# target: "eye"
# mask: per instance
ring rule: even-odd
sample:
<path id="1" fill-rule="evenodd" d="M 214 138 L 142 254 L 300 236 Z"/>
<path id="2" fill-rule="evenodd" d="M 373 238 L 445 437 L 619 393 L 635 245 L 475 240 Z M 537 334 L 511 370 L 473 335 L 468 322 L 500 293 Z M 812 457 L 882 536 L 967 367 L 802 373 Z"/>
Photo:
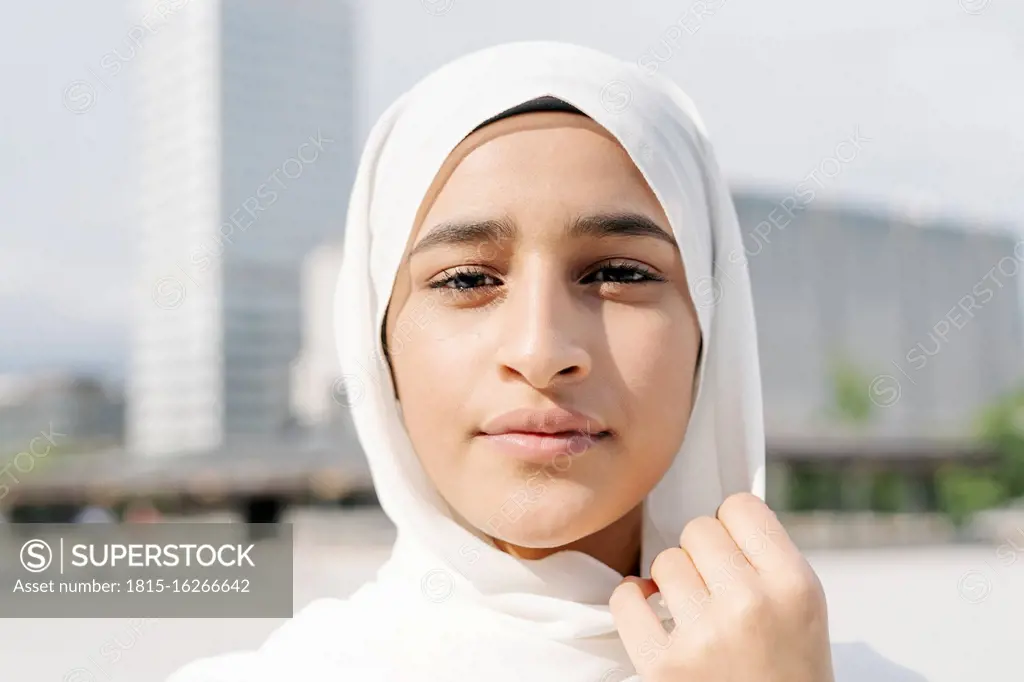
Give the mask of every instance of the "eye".
<path id="1" fill-rule="evenodd" d="M 586 284 L 594 282 L 620 283 L 624 284 L 639 283 L 653 281 L 664 281 L 664 278 L 645 266 L 632 262 L 617 261 L 611 263 L 607 263 L 587 274 L 581 279 L 581 283 Z"/>
<path id="2" fill-rule="evenodd" d="M 462 293 L 484 288 L 494 287 L 500 285 L 500 281 L 487 273 L 482 271 L 463 268 L 456 268 L 443 271 L 438 279 L 431 281 L 428 286 L 432 289 L 446 290 L 446 293 Z"/>

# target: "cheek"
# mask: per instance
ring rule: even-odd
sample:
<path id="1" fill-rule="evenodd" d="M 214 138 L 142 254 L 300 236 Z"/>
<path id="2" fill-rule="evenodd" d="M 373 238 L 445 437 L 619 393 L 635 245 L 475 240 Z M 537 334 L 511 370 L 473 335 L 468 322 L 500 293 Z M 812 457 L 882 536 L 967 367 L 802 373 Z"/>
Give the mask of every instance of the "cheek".
<path id="1" fill-rule="evenodd" d="M 691 395 L 699 333 L 684 311 L 668 313 L 660 311 L 633 311 L 628 315 L 607 325 L 611 362 L 631 397 L 632 406 L 630 418 L 638 418 L 644 415 L 635 413 L 638 406 L 660 405 L 660 412 L 670 410 L 677 415 L 683 401 L 688 404 Z"/>
<path id="2" fill-rule="evenodd" d="M 473 359 L 473 351 L 479 344 L 476 332 L 455 327 L 446 320 L 445 314 L 427 300 L 418 304 L 412 300 L 389 328 L 389 353 L 402 406 L 403 416 L 415 446 L 422 457 L 430 457 L 430 450 L 445 450 L 444 446 L 461 435 L 461 425 L 452 420 L 474 399 L 473 392 L 482 369 Z M 429 312 L 415 317 L 423 309 Z"/>
<path id="3" fill-rule="evenodd" d="M 671 312 L 637 311 L 628 318 L 609 326 L 609 340 L 610 358 L 625 392 L 623 409 L 627 431 L 625 435 L 629 453 L 646 453 L 647 458 L 662 452 L 669 458 L 676 452 L 684 436 L 692 403 L 694 372 L 699 344 L 699 332 L 694 321 L 680 304 L 680 310 Z"/>

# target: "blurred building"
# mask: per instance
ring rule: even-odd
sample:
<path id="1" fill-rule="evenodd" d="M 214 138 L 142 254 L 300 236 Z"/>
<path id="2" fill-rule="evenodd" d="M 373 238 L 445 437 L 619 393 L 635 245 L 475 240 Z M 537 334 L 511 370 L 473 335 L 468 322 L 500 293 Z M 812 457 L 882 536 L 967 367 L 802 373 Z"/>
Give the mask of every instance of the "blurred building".
<path id="1" fill-rule="evenodd" d="M 59 372 L 0 375 L 0 455 L 15 454 L 34 446 L 33 455 L 39 456 L 45 450 L 72 446 L 76 448 L 104 448 L 116 446 L 123 442 L 124 402 L 120 390 L 91 377 Z"/>
<path id="2" fill-rule="evenodd" d="M 737 193 L 735 203 L 745 237 L 745 257 L 749 262 L 757 317 L 768 439 L 812 438 L 836 434 L 838 428 L 867 437 L 906 439 L 963 438 L 971 435 L 979 411 L 1024 380 L 1021 281 L 1024 277 L 1024 241 L 1011 234 L 953 222 L 922 223 L 900 215 L 887 215 L 850 207 L 802 206 L 798 198 Z M 837 393 L 850 390 L 848 401 L 864 403 L 861 413 L 837 405 Z"/>
<path id="3" fill-rule="evenodd" d="M 335 333 L 334 300 L 342 258 L 341 240 L 325 244 L 313 251 L 307 259 L 303 275 L 302 296 L 303 300 L 302 349 L 292 368 L 292 383 L 291 404 L 297 427 L 302 429 L 307 440 L 334 448 L 338 452 L 351 453 L 357 462 L 361 456 L 348 407 L 358 387 L 351 380 L 347 383 L 341 374 Z"/>
<path id="4" fill-rule="evenodd" d="M 823 206 L 800 201 L 799 195 L 775 196 L 739 192 L 734 197 L 745 240 L 745 252 L 728 256 L 747 259 L 750 268 L 759 335 L 769 469 L 768 500 L 780 508 L 853 510 L 876 509 L 924 511 L 940 508 L 939 472 L 951 461 L 984 468 L 996 457 L 990 446 L 976 439 L 977 418 L 984 409 L 1024 381 L 1021 280 L 1024 268 L 1024 241 L 1011 234 L 968 224 L 916 220 L 907 215 L 873 212 L 862 207 Z"/>
<path id="5" fill-rule="evenodd" d="M 128 445 L 132 451 L 151 454 L 216 448 L 236 439 L 264 439 L 289 427 L 289 365 L 300 351 L 300 275 L 303 258 L 317 244 L 342 231 L 353 160 L 351 137 L 353 61 L 351 21 L 345 3 L 335 0 L 214 0 L 210 2 L 158 4 L 163 13 L 156 17 L 147 1 L 140 24 L 151 28 L 131 56 L 136 82 L 140 158 L 137 220 L 141 245 L 139 288 L 128 383 Z"/>

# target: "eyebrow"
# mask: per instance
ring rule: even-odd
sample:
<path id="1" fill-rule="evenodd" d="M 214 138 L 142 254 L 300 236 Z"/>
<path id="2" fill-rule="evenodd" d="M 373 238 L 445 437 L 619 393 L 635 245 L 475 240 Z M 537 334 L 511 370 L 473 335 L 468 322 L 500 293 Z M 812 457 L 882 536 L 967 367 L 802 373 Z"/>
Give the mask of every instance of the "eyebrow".
<path id="1" fill-rule="evenodd" d="M 604 238 L 630 236 L 655 238 L 664 241 L 678 250 L 678 244 L 672 235 L 651 219 L 640 213 L 605 213 L 576 217 L 565 228 L 566 235 L 571 238 Z M 506 218 L 442 223 L 434 227 L 410 251 L 409 258 L 424 251 L 441 246 L 472 245 L 490 241 L 498 242 L 515 240 L 520 232 L 513 221 Z"/>
<path id="2" fill-rule="evenodd" d="M 623 236 L 630 236 L 651 237 L 659 239 L 678 249 L 678 245 L 673 236 L 648 217 L 637 213 L 613 213 L 577 217 L 570 225 L 567 231 L 570 237 L 590 237 L 601 238 Z"/>

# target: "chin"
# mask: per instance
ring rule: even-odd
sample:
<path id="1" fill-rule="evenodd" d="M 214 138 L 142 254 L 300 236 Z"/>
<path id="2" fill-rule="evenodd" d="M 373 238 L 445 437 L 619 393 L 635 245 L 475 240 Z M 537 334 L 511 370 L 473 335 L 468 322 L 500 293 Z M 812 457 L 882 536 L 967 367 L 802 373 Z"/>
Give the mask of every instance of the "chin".
<path id="1" fill-rule="evenodd" d="M 564 546 L 596 532 L 611 524 L 616 519 L 608 517 L 608 507 L 592 489 L 571 480 L 546 480 L 543 486 L 515 490 L 504 498 L 506 502 L 497 511 L 491 506 L 486 507 L 489 514 L 475 519 L 477 527 L 493 537 L 523 548 L 548 549 Z"/>

